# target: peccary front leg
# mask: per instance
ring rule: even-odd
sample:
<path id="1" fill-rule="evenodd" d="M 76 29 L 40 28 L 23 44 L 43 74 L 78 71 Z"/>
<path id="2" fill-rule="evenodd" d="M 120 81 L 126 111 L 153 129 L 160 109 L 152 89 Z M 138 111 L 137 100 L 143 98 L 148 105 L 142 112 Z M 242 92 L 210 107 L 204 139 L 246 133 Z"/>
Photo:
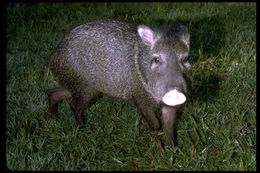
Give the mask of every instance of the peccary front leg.
<path id="1" fill-rule="evenodd" d="M 92 103 L 94 103 L 95 98 L 98 96 L 99 92 L 95 91 L 92 92 L 84 93 L 84 95 L 73 95 L 72 100 L 72 102 L 70 104 L 71 109 L 75 117 L 75 119 L 78 125 L 81 127 L 85 125 L 84 113 L 84 109 Z"/>
<path id="2" fill-rule="evenodd" d="M 148 125 L 151 130 L 159 130 L 161 126 L 160 122 L 155 113 L 155 111 L 153 107 L 150 105 L 153 105 L 148 103 L 150 102 L 145 102 L 144 99 L 140 99 L 138 100 L 134 100 L 137 107 L 139 111 L 143 116 L 148 124 Z"/>
<path id="3" fill-rule="evenodd" d="M 175 128 L 175 123 L 177 115 L 177 111 L 176 109 L 172 107 L 164 106 L 162 109 L 162 114 L 163 128 L 169 141 L 171 144 L 172 146 L 177 145 L 176 141 Z"/>
<path id="4" fill-rule="evenodd" d="M 47 90 L 46 95 L 47 93 L 48 99 L 48 105 L 49 103 L 48 113 L 53 116 L 54 115 L 58 113 L 58 103 L 64 99 L 72 97 L 71 96 L 71 92 L 66 89 L 62 87 L 57 87 L 55 88 L 54 88 Z"/>

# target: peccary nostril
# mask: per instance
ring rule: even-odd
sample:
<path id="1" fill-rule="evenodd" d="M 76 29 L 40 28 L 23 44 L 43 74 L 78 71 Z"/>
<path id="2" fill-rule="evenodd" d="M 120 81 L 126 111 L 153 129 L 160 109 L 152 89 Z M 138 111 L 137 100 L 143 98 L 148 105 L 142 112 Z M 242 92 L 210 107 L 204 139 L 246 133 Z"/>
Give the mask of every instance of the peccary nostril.
<path id="1" fill-rule="evenodd" d="M 181 92 L 176 89 L 172 89 L 174 90 L 171 90 L 164 95 L 162 99 L 162 100 L 166 105 L 171 106 L 176 106 L 182 104 L 186 101 L 186 96 Z"/>

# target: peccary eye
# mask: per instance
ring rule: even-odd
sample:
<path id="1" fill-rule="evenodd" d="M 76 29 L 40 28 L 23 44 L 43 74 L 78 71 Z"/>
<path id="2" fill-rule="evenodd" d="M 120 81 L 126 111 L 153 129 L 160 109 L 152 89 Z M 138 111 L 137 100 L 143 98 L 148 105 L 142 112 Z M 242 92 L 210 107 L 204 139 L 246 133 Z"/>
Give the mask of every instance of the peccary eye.
<path id="1" fill-rule="evenodd" d="M 160 61 L 161 60 L 157 57 L 154 57 L 153 60 L 153 62 L 158 64 Z"/>
<path id="2" fill-rule="evenodd" d="M 182 66 L 185 68 L 182 70 L 189 71 L 191 70 L 191 65 L 188 60 L 189 60 L 189 56 L 186 56 L 181 59 Z"/>
<path id="3" fill-rule="evenodd" d="M 157 55 L 154 55 L 152 60 L 151 61 L 151 69 L 155 69 L 161 65 L 162 63 L 162 57 L 161 56 L 156 54 Z"/>
<path id="4" fill-rule="evenodd" d="M 162 60 L 160 56 L 161 55 L 157 55 L 153 56 L 152 64 L 153 63 L 158 64 L 162 62 Z"/>
<path id="5" fill-rule="evenodd" d="M 182 59 L 182 63 L 183 61 L 184 63 L 188 61 L 188 56 L 186 56 Z"/>

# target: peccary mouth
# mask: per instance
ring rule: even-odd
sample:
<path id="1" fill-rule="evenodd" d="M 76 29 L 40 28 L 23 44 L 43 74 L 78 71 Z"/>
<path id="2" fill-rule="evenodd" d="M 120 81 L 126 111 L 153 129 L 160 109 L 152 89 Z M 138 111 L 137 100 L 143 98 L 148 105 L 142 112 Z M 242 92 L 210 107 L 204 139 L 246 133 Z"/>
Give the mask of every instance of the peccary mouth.
<path id="1" fill-rule="evenodd" d="M 186 101 L 186 97 L 183 93 L 176 89 L 172 89 L 174 90 L 171 90 L 164 95 L 162 99 L 162 102 L 167 105 L 170 106 L 177 106 L 182 104 Z"/>

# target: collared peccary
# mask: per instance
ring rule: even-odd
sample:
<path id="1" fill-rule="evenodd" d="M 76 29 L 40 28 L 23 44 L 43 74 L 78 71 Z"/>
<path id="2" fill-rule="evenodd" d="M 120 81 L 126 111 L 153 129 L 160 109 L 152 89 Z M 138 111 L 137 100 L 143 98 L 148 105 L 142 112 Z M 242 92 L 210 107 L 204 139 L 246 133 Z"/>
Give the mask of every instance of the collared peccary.
<path id="1" fill-rule="evenodd" d="M 168 139 L 173 144 L 175 144 L 174 125 L 177 114 L 177 112 L 186 100 L 188 89 L 188 85 L 190 82 L 189 73 L 191 66 L 188 61 L 189 43 L 189 34 L 187 28 L 181 25 L 174 27 L 167 25 L 158 29 L 149 27 L 144 25 L 138 25 L 117 21 L 97 21 L 81 25 L 71 30 L 60 43 L 57 48 L 51 56 L 49 66 L 54 75 L 59 79 L 60 88 L 48 89 L 49 113 L 56 114 L 58 110 L 58 102 L 66 98 L 72 98 L 70 105 L 78 124 L 82 126 L 85 122 L 83 113 L 85 108 L 101 93 L 120 98 L 133 101 L 147 122 L 150 128 L 155 130 L 160 129 L 161 123 Z M 157 115 L 158 110 L 160 110 L 160 115 Z"/>

